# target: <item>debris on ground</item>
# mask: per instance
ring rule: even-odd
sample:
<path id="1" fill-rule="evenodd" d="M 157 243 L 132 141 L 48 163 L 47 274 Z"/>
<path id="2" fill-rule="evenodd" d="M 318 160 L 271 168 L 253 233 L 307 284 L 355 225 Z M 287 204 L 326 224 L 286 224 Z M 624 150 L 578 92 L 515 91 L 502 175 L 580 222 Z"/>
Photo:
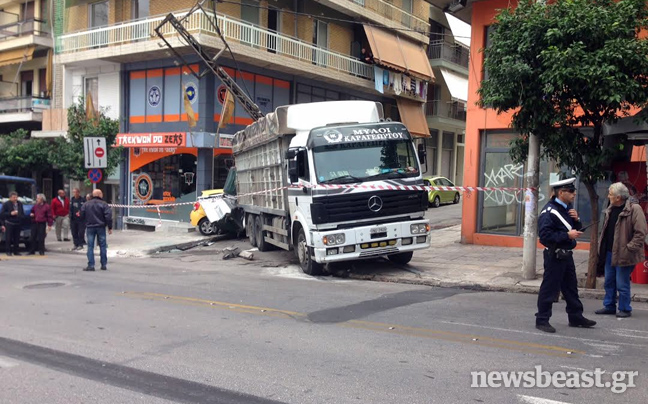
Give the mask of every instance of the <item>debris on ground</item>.
<path id="1" fill-rule="evenodd" d="M 240 257 L 250 261 L 254 259 L 254 255 L 251 250 L 249 250 L 241 251 L 240 248 L 236 247 L 230 247 L 223 249 L 223 259 L 226 260 L 231 258 Z"/>

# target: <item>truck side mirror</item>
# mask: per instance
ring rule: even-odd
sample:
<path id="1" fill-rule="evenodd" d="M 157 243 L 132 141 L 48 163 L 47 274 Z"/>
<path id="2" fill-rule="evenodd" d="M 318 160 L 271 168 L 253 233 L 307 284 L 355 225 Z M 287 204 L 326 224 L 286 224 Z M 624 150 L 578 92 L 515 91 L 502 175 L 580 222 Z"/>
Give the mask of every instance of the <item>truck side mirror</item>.
<path id="1" fill-rule="evenodd" d="M 427 165 L 426 157 L 427 157 L 426 149 L 424 144 L 420 143 L 419 143 L 417 147 L 418 151 L 418 155 L 419 159 L 421 165 Z"/>
<path id="2" fill-rule="evenodd" d="M 288 160 L 288 173 L 289 181 L 290 183 L 294 183 L 298 182 L 298 165 L 297 160 L 293 158 Z"/>

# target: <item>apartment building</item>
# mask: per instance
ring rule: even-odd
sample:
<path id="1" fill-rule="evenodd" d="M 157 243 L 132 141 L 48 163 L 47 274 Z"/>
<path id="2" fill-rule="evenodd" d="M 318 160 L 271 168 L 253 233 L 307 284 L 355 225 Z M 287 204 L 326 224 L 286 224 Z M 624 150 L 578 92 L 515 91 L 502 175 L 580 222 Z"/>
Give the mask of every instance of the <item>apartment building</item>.
<path id="1" fill-rule="evenodd" d="M 50 109 L 51 81 L 51 65 L 48 69 L 48 57 L 53 49 L 50 2 L 43 0 L 24 1 L 16 0 L 0 0 L 0 128 L 0 134 L 9 133 L 19 128 L 30 130 L 40 129 L 44 110 Z"/>
<path id="2" fill-rule="evenodd" d="M 444 176 L 457 185 L 463 185 L 464 147 L 466 120 L 466 106 L 468 99 L 468 85 L 470 42 L 470 26 L 448 14 L 441 8 L 432 5 L 430 12 L 430 42 L 427 52 L 436 81 L 430 84 L 425 109 L 430 136 L 424 140 L 427 149 L 428 163 L 425 171 L 426 176 Z"/>
<path id="3" fill-rule="evenodd" d="M 119 173 L 110 179 L 115 185 L 112 193 L 123 203 L 131 205 L 194 201 L 201 190 L 220 187 L 232 162 L 230 143 L 233 134 L 252 121 L 240 105 L 236 106 L 232 123 L 218 131 L 225 87 L 211 73 L 199 78 L 191 73 L 205 69 L 182 41 L 172 36 L 170 41 L 187 60 L 189 65 L 182 65 L 153 32 L 169 12 L 181 18 L 195 3 L 191 0 L 115 0 L 67 2 L 56 0 L 63 26 L 56 36 L 56 46 L 53 115 L 65 109 L 80 97 L 90 95 L 97 108 L 120 121 L 119 143 L 125 147 L 125 161 Z M 434 76 L 426 51 L 429 40 L 429 4 L 422 0 L 260 0 L 217 2 L 216 21 L 233 52 L 234 59 L 226 51 L 219 61 L 265 113 L 283 104 L 330 100 L 363 99 L 383 102 L 386 116 L 403 121 L 415 136 L 428 137 L 429 130 L 425 114 L 425 101 Z M 214 29 L 213 13 L 197 11 L 182 22 L 200 44 L 214 54 L 223 46 Z M 187 222 L 191 206 L 180 206 L 174 210 L 130 209 L 124 213 L 126 223 L 138 225 L 157 225 L 159 221 Z M 196 127 L 189 127 L 185 99 L 189 102 L 197 120 Z M 361 60 L 370 53 L 374 59 Z"/>

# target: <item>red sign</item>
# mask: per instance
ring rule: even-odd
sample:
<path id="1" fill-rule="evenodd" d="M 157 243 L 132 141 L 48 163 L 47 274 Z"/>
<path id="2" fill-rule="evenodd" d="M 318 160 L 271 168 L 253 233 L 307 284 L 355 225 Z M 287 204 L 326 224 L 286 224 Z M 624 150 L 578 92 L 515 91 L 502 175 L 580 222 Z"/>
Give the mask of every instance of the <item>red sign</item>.
<path id="1" fill-rule="evenodd" d="M 100 148 L 95 149 L 95 155 L 99 158 L 103 157 L 105 153 L 104 149 L 99 147 Z"/>
<path id="2" fill-rule="evenodd" d="M 133 148 L 138 147 L 185 147 L 186 143 L 186 132 L 171 132 L 167 133 L 121 133 L 117 135 L 115 146 L 120 146 Z"/>

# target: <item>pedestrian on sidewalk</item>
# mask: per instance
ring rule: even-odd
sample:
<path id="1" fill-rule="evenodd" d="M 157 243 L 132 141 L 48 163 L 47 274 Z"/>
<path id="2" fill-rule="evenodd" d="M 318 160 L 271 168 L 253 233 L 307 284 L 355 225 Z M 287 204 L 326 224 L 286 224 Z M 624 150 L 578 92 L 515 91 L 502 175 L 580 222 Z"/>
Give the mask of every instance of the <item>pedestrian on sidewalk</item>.
<path id="1" fill-rule="evenodd" d="M 5 202 L 0 210 L 0 216 L 4 224 L 5 232 L 5 250 L 7 255 L 10 256 L 13 254 L 20 255 L 19 250 L 19 245 L 21 230 L 21 225 L 24 217 L 25 217 L 23 205 L 18 199 L 18 194 L 13 191 L 9 193 L 9 200 Z"/>
<path id="2" fill-rule="evenodd" d="M 108 229 L 108 234 L 112 234 L 112 210 L 103 199 L 103 194 L 101 190 L 97 189 L 92 191 L 92 199 L 81 206 L 81 216 L 86 225 L 86 232 L 88 248 L 87 254 L 88 264 L 84 271 L 95 271 L 95 262 L 94 251 L 95 239 L 97 239 L 100 249 L 100 258 L 101 270 L 107 270 L 107 253 L 106 226 Z"/>
<path id="3" fill-rule="evenodd" d="M 70 224 L 74 246 L 72 251 L 82 249 L 85 242 L 85 224 L 81 216 L 81 207 L 86 202 L 86 198 L 82 197 L 78 188 L 74 188 L 73 192 L 73 196 L 70 200 L 70 211 L 69 216 Z"/>
<path id="4" fill-rule="evenodd" d="M 55 219 L 55 224 L 56 236 L 58 241 L 70 241 L 68 237 L 70 223 L 69 219 L 70 203 L 69 199 L 67 198 L 64 190 L 60 189 L 58 192 L 58 196 L 53 200 L 51 206 L 53 215 Z M 63 232 L 63 240 L 61 237 Z"/>
<path id="5" fill-rule="evenodd" d="M 570 326 L 588 328 L 594 326 L 597 322 L 584 318 L 583 313 L 583 306 L 578 295 L 576 271 L 573 259 L 573 250 L 577 245 L 576 239 L 583 234 L 579 231 L 582 227 L 577 211 L 573 207 L 576 191 L 574 184 L 575 177 L 550 184 L 554 191 L 554 195 L 539 214 L 538 224 L 540 241 L 545 247 L 543 252 L 544 262 L 544 274 L 538 297 L 538 311 L 536 315 L 536 328 L 544 332 L 555 333 L 555 329 L 549 322 L 555 297 L 561 291 L 566 302 L 566 309 Z"/>
<path id="6" fill-rule="evenodd" d="M 605 280 L 604 284 L 605 292 L 603 307 L 594 313 L 601 315 L 614 315 L 620 318 L 626 318 L 631 316 L 632 308 L 630 304 L 631 299 L 630 286 L 630 276 L 636 264 L 645 260 L 644 241 L 647 230 L 646 218 L 640 205 L 631 202 L 629 190 L 623 183 L 618 182 L 610 185 L 608 196 L 610 203 L 604 214 L 603 225 L 598 244 L 599 258 L 599 265 L 604 265 Z M 618 313 L 617 309 L 617 291 L 618 293 Z"/>
<path id="7" fill-rule="evenodd" d="M 54 222 L 51 207 L 47 202 L 44 194 L 38 194 L 36 198 L 36 204 L 33 205 L 30 215 L 32 224 L 31 226 L 30 247 L 29 255 L 34 255 L 37 248 L 41 256 L 43 256 L 45 251 L 45 240 L 47 233 L 51 228 Z"/>

